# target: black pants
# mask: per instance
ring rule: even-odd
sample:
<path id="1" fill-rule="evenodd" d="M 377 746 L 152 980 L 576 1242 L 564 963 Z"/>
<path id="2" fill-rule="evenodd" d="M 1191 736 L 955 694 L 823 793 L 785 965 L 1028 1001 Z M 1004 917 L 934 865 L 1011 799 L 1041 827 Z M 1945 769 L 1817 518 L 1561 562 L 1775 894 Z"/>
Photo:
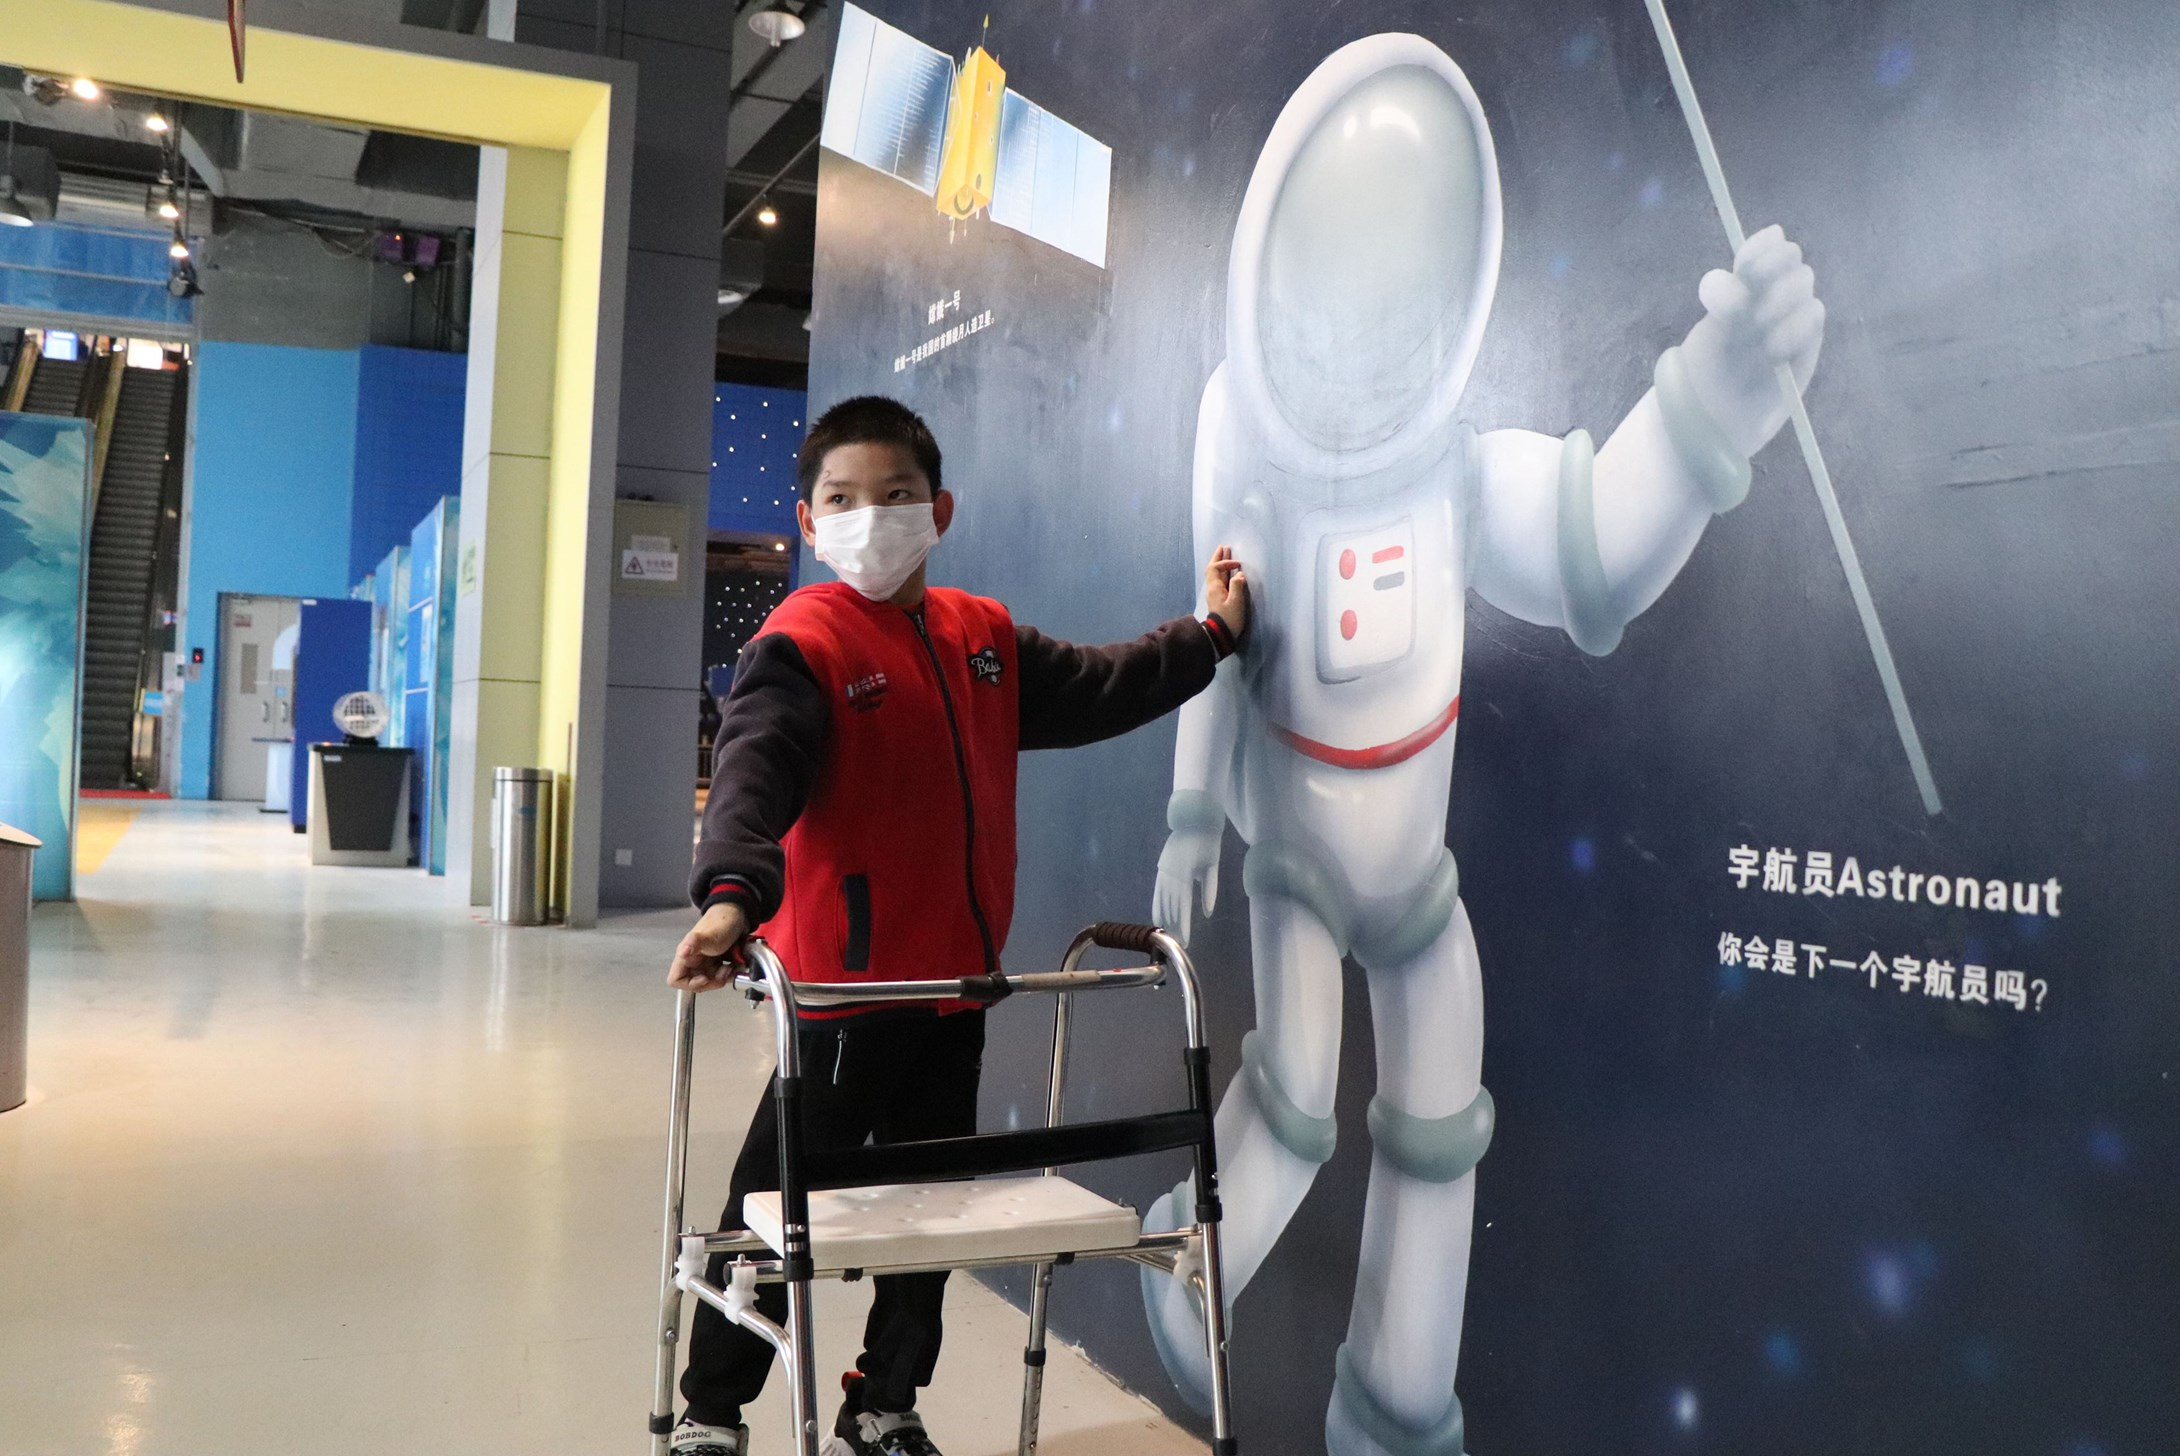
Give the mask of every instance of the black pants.
<path id="1" fill-rule="evenodd" d="M 974 1134 L 985 1028 L 983 1011 L 967 1011 L 941 1016 L 916 1009 L 802 1023 L 798 1030 L 802 1066 L 805 1146 L 817 1150 Z M 882 1413 L 913 1409 L 917 1390 L 933 1378 L 941 1340 L 944 1272 L 877 1277 L 858 1368 L 866 1376 L 865 1407 Z M 739 1424 L 741 1408 L 760 1393 L 775 1355 L 770 1344 L 699 1301 L 695 1312 L 682 1388 L 689 1417 L 706 1425 Z M 768 1081 L 735 1166 L 721 1229 L 743 1228 L 742 1204 L 747 1193 L 778 1189 L 778 1143 L 775 1097 Z M 756 1309 L 784 1326 L 788 1306 L 783 1285 L 760 1285 Z M 709 1263 L 707 1279 L 723 1286 L 727 1256 L 718 1253 Z"/>

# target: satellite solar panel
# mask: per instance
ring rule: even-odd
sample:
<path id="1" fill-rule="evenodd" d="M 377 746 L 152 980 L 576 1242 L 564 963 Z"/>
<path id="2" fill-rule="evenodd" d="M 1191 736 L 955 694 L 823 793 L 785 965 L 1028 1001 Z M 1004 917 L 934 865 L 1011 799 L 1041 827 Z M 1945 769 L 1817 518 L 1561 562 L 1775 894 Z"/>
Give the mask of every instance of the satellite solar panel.
<path id="1" fill-rule="evenodd" d="M 953 64 L 948 56 L 851 5 L 845 8 L 820 141 L 829 148 L 908 183 L 928 195 L 936 192 Z"/>
<path id="2" fill-rule="evenodd" d="M 1006 95 L 1001 124 L 998 171 L 991 211 L 993 222 L 1025 233 L 1103 268 L 1104 263 L 1111 163 L 1110 149 L 1049 111 L 1010 89 Z"/>

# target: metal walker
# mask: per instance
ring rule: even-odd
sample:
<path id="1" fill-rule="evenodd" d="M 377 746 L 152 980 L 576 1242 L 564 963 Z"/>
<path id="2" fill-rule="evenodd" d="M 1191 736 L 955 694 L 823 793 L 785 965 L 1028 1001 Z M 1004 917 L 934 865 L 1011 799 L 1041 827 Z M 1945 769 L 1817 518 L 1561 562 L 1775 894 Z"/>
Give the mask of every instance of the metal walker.
<path id="1" fill-rule="evenodd" d="M 693 1232 L 683 1222 L 696 993 L 681 990 L 676 1004 L 655 1393 L 649 1424 L 654 1456 L 664 1456 L 673 1422 L 674 1374 L 686 1292 L 773 1345 L 790 1384 L 796 1456 L 818 1456 L 823 1435 L 817 1407 L 810 1291 L 812 1279 L 1033 1265 L 1018 1454 L 1037 1451 L 1049 1294 L 1054 1267 L 1085 1259 L 1123 1259 L 1162 1270 L 1188 1283 L 1203 1311 L 1212 1379 L 1214 1456 L 1238 1453 L 1231 1422 L 1211 1084 L 1203 1002 L 1195 969 L 1180 942 L 1156 928 L 1106 922 L 1077 935 L 1057 972 L 843 985 L 793 982 L 775 953 L 756 937 L 744 943 L 750 969 L 733 983 L 753 1001 L 771 1003 L 778 1060 L 774 1081 L 780 1148 L 779 1192 L 749 1195 L 742 1215 L 753 1231 Z M 985 1006 L 1024 992 L 1056 996 L 1045 1128 L 823 1151 L 805 1149 L 800 1115 L 802 1078 L 796 1033 L 798 1009 L 879 1002 L 968 1000 Z M 1186 1028 L 1186 1108 L 1135 1117 L 1063 1125 L 1071 997 L 1081 991 L 1161 986 L 1170 972 L 1182 987 Z M 1169 1232 L 1145 1233 L 1135 1212 L 1059 1177 L 1057 1167 L 1184 1147 L 1194 1152 L 1195 1222 Z M 945 1183 L 958 1198 L 1009 1212 L 980 1226 L 973 1211 L 946 1220 L 947 1226 L 901 1233 L 901 1213 L 932 1193 L 921 1182 Z M 1082 969 L 1081 962 L 1092 946 L 1144 953 L 1153 963 L 1125 969 Z M 789 1315 L 784 1328 L 752 1307 L 758 1283 L 785 1283 Z M 725 1288 L 703 1278 L 708 1257 L 722 1250 L 734 1257 Z M 1033 1170 L 1038 1177 L 964 1184 L 952 1181 Z M 853 1199 L 824 1190 L 855 1190 Z"/>

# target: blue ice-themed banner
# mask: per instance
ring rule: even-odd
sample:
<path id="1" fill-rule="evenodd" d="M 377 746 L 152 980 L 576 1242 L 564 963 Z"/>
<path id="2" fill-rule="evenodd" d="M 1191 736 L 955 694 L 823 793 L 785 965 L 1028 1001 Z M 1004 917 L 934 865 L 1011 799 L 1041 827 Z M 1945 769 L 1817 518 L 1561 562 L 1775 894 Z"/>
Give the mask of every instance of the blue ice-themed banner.
<path id="1" fill-rule="evenodd" d="M 408 623 L 408 595 L 409 547 L 396 544 L 381 561 L 368 580 L 372 614 L 372 633 L 369 686 L 387 707 L 389 721 L 378 741 L 388 747 L 405 746 L 405 725 L 401 708 L 404 689 L 405 646 Z"/>
<path id="2" fill-rule="evenodd" d="M 452 686 L 454 619 L 459 500 L 449 495 L 415 526 L 409 550 L 408 596 L 402 741 L 413 750 L 412 803 L 417 806 L 418 859 L 433 875 L 445 874 L 448 748 Z"/>
<path id="3" fill-rule="evenodd" d="M 89 424 L 85 421 L 0 412 L 0 819 L 43 840 L 33 867 L 33 899 L 56 900 L 72 898 L 72 847 L 79 730 L 82 592 L 88 522 Z"/>

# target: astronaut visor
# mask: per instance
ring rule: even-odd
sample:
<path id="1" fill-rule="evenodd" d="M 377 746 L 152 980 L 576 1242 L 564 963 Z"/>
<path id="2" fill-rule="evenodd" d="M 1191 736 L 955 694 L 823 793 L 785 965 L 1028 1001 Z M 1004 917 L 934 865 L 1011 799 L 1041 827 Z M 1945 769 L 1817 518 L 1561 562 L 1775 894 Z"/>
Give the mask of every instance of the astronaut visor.
<path id="1" fill-rule="evenodd" d="M 1470 111 L 1444 76 L 1405 64 L 1376 72 L 1356 85 L 1318 121 L 1294 156 L 1269 217 L 1257 287 L 1257 320 L 1263 370 L 1278 408 L 1299 432 L 1321 448 L 1360 451 L 1388 440 L 1469 369 L 1474 345 L 1466 325 L 1481 296 L 1478 284 L 1497 254 L 1486 235 L 1496 216 L 1496 181 Z"/>

